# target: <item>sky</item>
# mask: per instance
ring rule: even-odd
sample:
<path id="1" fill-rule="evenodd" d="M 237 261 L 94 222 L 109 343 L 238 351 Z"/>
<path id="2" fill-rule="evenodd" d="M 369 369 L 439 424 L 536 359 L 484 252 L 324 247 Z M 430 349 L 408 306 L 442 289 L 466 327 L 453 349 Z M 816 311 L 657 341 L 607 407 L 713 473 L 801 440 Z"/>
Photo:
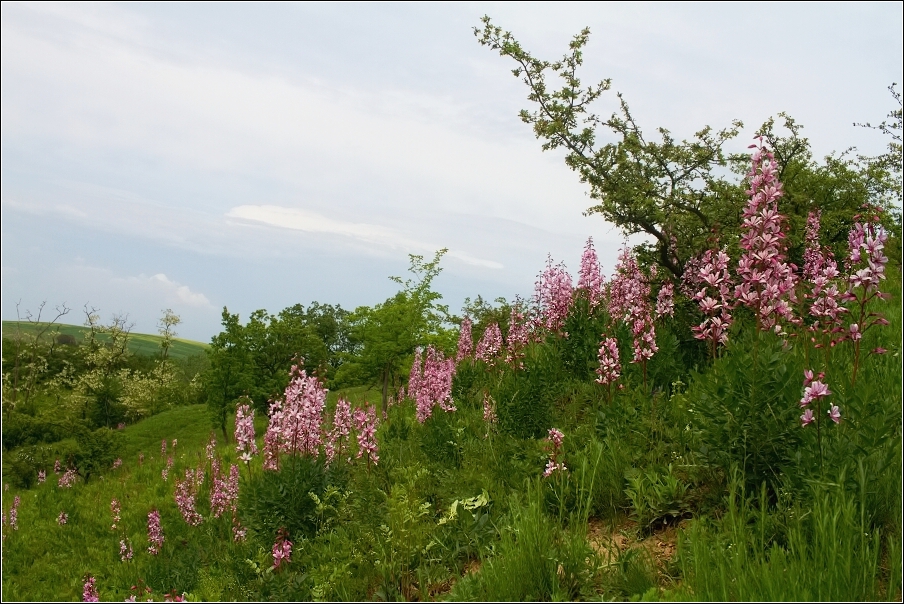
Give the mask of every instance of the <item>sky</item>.
<path id="1" fill-rule="evenodd" d="M 583 216 L 592 200 L 559 151 L 545 152 L 517 111 L 530 107 L 526 86 L 511 74 L 512 61 L 478 44 L 472 30 L 486 14 L 537 57 L 555 59 L 563 55 L 572 36 L 590 26 L 581 77 L 586 84 L 611 77 L 613 90 L 597 101 L 596 112 L 606 116 L 617 108 L 614 91 L 622 92 L 644 131 L 664 127 L 684 139 L 708 124 L 719 129 L 740 118 L 746 127 L 727 149 L 743 151 L 762 122 L 784 110 L 802 124 L 817 157 L 855 145 L 864 154 L 881 154 L 887 141 L 877 132 L 852 126 L 854 122 L 880 122 L 893 107 L 888 85 L 902 82 L 902 3 L 769 4 L 529 3 L 331 4 L 1 4 L 0 233 L 2 237 L 2 319 L 64 304 L 72 309 L 63 322 L 82 324 L 86 305 L 106 320 L 127 314 L 135 332 L 154 333 L 164 308 L 180 314 L 179 336 L 206 342 L 219 331 L 223 307 L 247 320 L 250 311 L 321 302 L 350 308 L 382 302 L 399 289 L 389 276 L 406 276 L 410 253 L 431 258 L 437 249 L 449 248 L 433 286 L 456 313 L 466 297 L 529 296 L 549 254 L 576 275 L 584 243 L 591 235 L 608 276 L 624 236 L 599 216 Z"/>

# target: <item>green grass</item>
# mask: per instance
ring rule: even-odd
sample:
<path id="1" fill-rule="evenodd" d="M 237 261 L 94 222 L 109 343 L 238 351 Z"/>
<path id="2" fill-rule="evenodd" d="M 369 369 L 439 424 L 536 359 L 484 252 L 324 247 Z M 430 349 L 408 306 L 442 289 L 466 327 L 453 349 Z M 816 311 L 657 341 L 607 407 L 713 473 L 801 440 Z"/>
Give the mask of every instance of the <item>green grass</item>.
<path id="1" fill-rule="evenodd" d="M 129 351 L 136 355 L 150 356 L 160 353 L 161 336 L 157 335 L 131 333 L 129 337 Z M 169 354 L 173 359 L 180 359 L 201 354 L 207 349 L 208 345 L 204 343 L 180 338 L 175 338 L 172 343 Z M 15 337 L 17 330 L 25 333 L 34 333 L 47 326 L 47 323 L 34 323 L 10 321 L 2 321 L 2 328 L 3 338 Z M 48 333 L 57 331 L 61 335 L 70 335 L 78 341 L 82 341 L 89 330 L 85 327 L 65 324 L 56 324 Z M 106 334 L 99 334 L 99 340 L 107 340 Z"/>

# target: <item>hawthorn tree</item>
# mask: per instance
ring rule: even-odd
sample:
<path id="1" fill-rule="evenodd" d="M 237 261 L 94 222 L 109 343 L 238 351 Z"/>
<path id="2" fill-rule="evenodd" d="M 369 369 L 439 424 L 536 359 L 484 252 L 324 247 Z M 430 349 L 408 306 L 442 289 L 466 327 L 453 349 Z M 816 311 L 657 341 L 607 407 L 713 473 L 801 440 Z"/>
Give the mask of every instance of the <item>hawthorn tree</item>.
<path id="1" fill-rule="evenodd" d="M 728 165 L 723 145 L 738 134 L 743 124 L 736 119 L 730 127 L 719 130 L 706 126 L 696 133 L 692 140 L 677 141 L 664 127 L 656 130 L 658 140 L 649 139 L 640 128 L 623 96 L 617 92 L 619 109 L 605 120 L 590 111 L 590 105 L 611 88 L 611 80 L 607 79 L 585 88 L 577 74 L 590 33 L 587 27 L 572 39 L 569 52 L 556 62 L 537 59 L 523 48 L 513 35 L 496 26 L 485 15 L 482 28 L 473 29 L 480 43 L 514 60 L 518 66 L 511 72 L 529 87 L 528 99 L 535 104 L 535 111 L 521 110 L 520 119 L 532 126 L 536 137 L 543 140 L 543 151 L 564 148 L 566 164 L 579 174 L 581 181 L 590 185 L 590 197 L 598 202 L 586 210 L 585 214 L 599 214 L 620 228 L 625 234 L 646 233 L 654 238 L 655 261 L 677 277 L 681 276 L 686 260 L 704 249 L 707 238 L 722 220 L 736 221 L 737 210 L 723 203 L 726 196 L 737 197 L 738 208 L 743 202 L 743 191 L 738 195 L 737 184 L 727 179 L 719 168 Z M 615 136 L 615 142 L 600 144 L 604 129 Z M 562 87 L 557 89 L 546 81 L 548 75 L 558 76 Z"/>

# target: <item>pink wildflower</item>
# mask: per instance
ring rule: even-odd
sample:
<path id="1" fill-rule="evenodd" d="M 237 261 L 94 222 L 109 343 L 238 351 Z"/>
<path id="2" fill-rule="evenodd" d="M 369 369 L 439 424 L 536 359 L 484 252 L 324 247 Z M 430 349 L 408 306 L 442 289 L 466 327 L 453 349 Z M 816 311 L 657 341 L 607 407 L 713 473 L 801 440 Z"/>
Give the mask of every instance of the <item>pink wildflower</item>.
<path id="1" fill-rule="evenodd" d="M 472 323 L 470 318 L 466 317 L 461 321 L 457 353 L 456 356 L 456 362 L 460 362 L 465 359 L 471 357 L 473 351 L 472 328 Z"/>
<path id="2" fill-rule="evenodd" d="M 134 554 L 131 542 L 126 539 L 120 539 L 120 556 L 122 563 L 132 559 Z"/>
<path id="3" fill-rule="evenodd" d="M 591 310 L 595 308 L 601 302 L 603 294 L 602 288 L 603 280 L 599 260 L 593 245 L 592 236 L 587 241 L 582 256 L 577 288 L 584 292 L 589 302 Z"/>
<path id="4" fill-rule="evenodd" d="M 160 553 L 165 538 L 164 538 L 160 524 L 160 513 L 155 509 L 148 514 L 148 540 L 149 544 L 148 551 L 151 555 L 156 555 Z"/>
<path id="5" fill-rule="evenodd" d="M 204 479 L 204 472 L 199 468 L 196 472 L 191 469 L 185 469 L 185 479 L 183 482 L 176 479 L 175 500 L 184 520 L 191 526 L 196 526 L 203 522 L 203 517 L 196 511 L 196 499 L 199 488 Z"/>
<path id="6" fill-rule="evenodd" d="M 452 382 L 455 371 L 455 359 L 445 359 L 443 353 L 430 346 L 427 350 L 422 373 L 418 377 L 418 388 L 416 401 L 417 419 L 422 424 L 432 413 L 433 407 L 437 405 L 446 412 L 452 412 L 456 411 L 451 394 Z"/>
<path id="7" fill-rule="evenodd" d="M 657 295 L 656 312 L 657 317 L 670 316 L 674 316 L 674 284 L 670 281 L 666 281 L 661 287 Z"/>
<path id="8" fill-rule="evenodd" d="M 539 277 L 535 285 L 535 298 L 539 312 L 539 318 L 542 326 L 552 332 L 559 332 L 563 326 L 571 306 L 573 293 L 572 279 L 563 264 L 553 265 L 551 256 L 548 256 L 546 268 Z"/>
<path id="9" fill-rule="evenodd" d="M 497 323 L 491 323 L 485 330 L 481 339 L 478 344 L 475 356 L 475 358 L 490 364 L 494 363 L 502 348 L 502 338 L 501 331 Z"/>
<path id="10" fill-rule="evenodd" d="M 70 468 L 61 476 L 58 482 L 58 487 L 65 488 L 71 488 L 75 482 L 78 476 L 76 471 L 74 468 Z"/>
<path id="11" fill-rule="evenodd" d="M 94 577 L 90 575 L 88 575 L 83 586 L 83 602 L 99 602 L 99 597 L 96 586 L 96 581 Z"/>
<path id="12" fill-rule="evenodd" d="M 115 498 L 111 500 L 110 506 L 113 522 L 111 526 L 111 530 L 115 530 L 118 528 L 118 524 L 121 520 L 121 509 L 120 502 Z"/>
<path id="13" fill-rule="evenodd" d="M 278 454 L 283 453 L 317 456 L 322 442 L 322 431 L 323 413 L 327 392 L 315 376 L 308 376 L 303 368 L 295 364 L 291 371 L 291 379 L 285 390 L 283 403 L 275 402 L 270 406 L 270 421 L 265 435 L 264 460 L 264 469 L 276 469 L 278 465 Z"/>
<path id="14" fill-rule="evenodd" d="M 291 561 L 292 543 L 283 529 L 280 530 L 272 549 L 272 553 L 274 562 L 273 569 L 278 569 L 283 562 L 287 563 Z"/>
<path id="15" fill-rule="evenodd" d="M 255 439 L 254 420 L 254 410 L 247 404 L 242 404 L 237 409 L 235 427 L 235 439 L 237 444 L 236 449 L 241 455 L 242 460 L 247 463 L 251 460 L 252 456 L 258 453 L 258 450 Z"/>
<path id="16" fill-rule="evenodd" d="M 161 442 L 161 456 L 165 456 L 167 451 L 167 442 L 164 438 Z"/>
<path id="17" fill-rule="evenodd" d="M 215 435 L 212 431 L 210 437 L 207 443 L 205 448 L 206 456 L 209 462 L 213 463 L 214 459 L 216 459 L 216 451 L 217 443 Z"/>
<path id="18" fill-rule="evenodd" d="M 114 462 L 111 469 L 115 470 L 121 467 L 123 463 L 121 458 L 117 458 Z"/>
<path id="19" fill-rule="evenodd" d="M 61 511 L 57 518 L 57 521 L 58 525 L 62 526 L 67 524 L 68 520 L 68 514 L 67 514 L 63 511 Z"/>
<path id="20" fill-rule="evenodd" d="M 795 266 L 786 262 L 783 227 L 784 217 L 778 213 L 778 200 L 783 196 L 782 185 L 777 176 L 777 165 L 772 154 L 764 147 L 760 138 L 752 157 L 752 166 L 748 176 L 750 182 L 749 201 L 743 212 L 742 232 L 740 246 L 745 252 L 740 259 L 737 270 L 742 282 L 735 287 L 735 299 L 754 310 L 760 329 L 778 328 L 778 321 L 791 321 L 793 317 L 790 303 L 795 301 L 794 290 L 797 280 L 794 274 Z"/>
<path id="21" fill-rule="evenodd" d="M 369 405 L 367 410 L 357 409 L 353 415 L 353 420 L 357 433 L 358 450 L 356 458 L 360 458 L 365 455 L 369 464 L 372 462 L 377 465 L 380 456 L 377 455 L 378 447 L 375 435 L 377 420 L 375 407 Z"/>
<path id="22" fill-rule="evenodd" d="M 561 459 L 562 455 L 562 447 L 564 438 L 564 434 L 557 429 L 553 428 L 548 431 L 548 441 L 551 445 L 552 450 L 547 464 L 542 477 L 548 477 L 557 471 L 562 472 L 567 471 L 567 468 Z"/>
<path id="23" fill-rule="evenodd" d="M 17 511 L 21 501 L 20 496 L 16 495 L 9 513 L 9 524 L 12 529 L 18 531 L 18 520 Z"/>
<path id="24" fill-rule="evenodd" d="M 805 427 L 811 423 L 815 420 L 813 412 L 811 409 L 807 409 L 800 417 L 803 427 Z"/>
<path id="25" fill-rule="evenodd" d="M 607 338 L 604 333 L 598 354 L 599 362 L 599 367 L 596 371 L 598 377 L 595 382 L 605 385 L 609 385 L 615 382 L 620 376 L 620 367 L 618 344 L 616 338 Z"/>
<path id="26" fill-rule="evenodd" d="M 827 412 L 831 419 L 834 423 L 839 424 L 841 420 L 841 416 L 839 408 L 837 405 L 833 405 Z"/>
<path id="27" fill-rule="evenodd" d="M 58 475 L 61 471 L 61 463 L 59 459 L 56 459 L 54 465 L 54 472 Z"/>
<path id="28" fill-rule="evenodd" d="M 523 350 L 531 340 L 530 325 L 530 320 L 527 318 L 522 310 L 522 303 L 517 298 L 511 309 L 507 342 L 507 349 L 506 362 L 513 363 L 517 361 L 520 367 L 520 360 L 523 356 Z"/>
<path id="29" fill-rule="evenodd" d="M 46 473 L 43 469 L 38 472 L 38 477 L 37 479 L 39 484 L 41 484 L 45 482 L 46 478 Z"/>
<path id="30" fill-rule="evenodd" d="M 325 454 L 327 463 L 331 463 L 336 456 L 341 456 L 344 448 L 349 444 L 352 421 L 351 405 L 346 399 L 340 398 L 337 402 L 334 413 L 333 426 L 327 436 L 325 447 Z"/>

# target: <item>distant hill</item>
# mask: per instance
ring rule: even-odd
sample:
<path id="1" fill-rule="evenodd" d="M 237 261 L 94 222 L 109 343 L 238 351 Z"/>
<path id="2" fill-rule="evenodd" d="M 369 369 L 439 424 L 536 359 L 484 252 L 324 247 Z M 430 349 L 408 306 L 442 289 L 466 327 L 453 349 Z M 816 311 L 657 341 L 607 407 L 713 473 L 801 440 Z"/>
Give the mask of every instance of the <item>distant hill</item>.
<path id="1" fill-rule="evenodd" d="M 129 352 L 138 355 L 151 356 L 159 353 L 161 337 L 156 335 L 131 333 L 129 337 Z M 202 354 L 208 346 L 204 343 L 180 338 L 175 338 L 171 346 L 169 354 L 171 358 L 182 358 Z M 68 340 L 73 343 L 79 343 L 83 341 L 88 330 L 86 327 L 66 324 L 58 324 L 51 328 L 66 340 L 66 335 L 75 340 Z M 2 334 L 4 338 L 13 337 L 18 329 L 22 332 L 34 331 L 46 325 L 46 323 L 34 324 L 26 322 L 2 321 Z M 102 333 L 100 339 L 105 338 Z"/>

